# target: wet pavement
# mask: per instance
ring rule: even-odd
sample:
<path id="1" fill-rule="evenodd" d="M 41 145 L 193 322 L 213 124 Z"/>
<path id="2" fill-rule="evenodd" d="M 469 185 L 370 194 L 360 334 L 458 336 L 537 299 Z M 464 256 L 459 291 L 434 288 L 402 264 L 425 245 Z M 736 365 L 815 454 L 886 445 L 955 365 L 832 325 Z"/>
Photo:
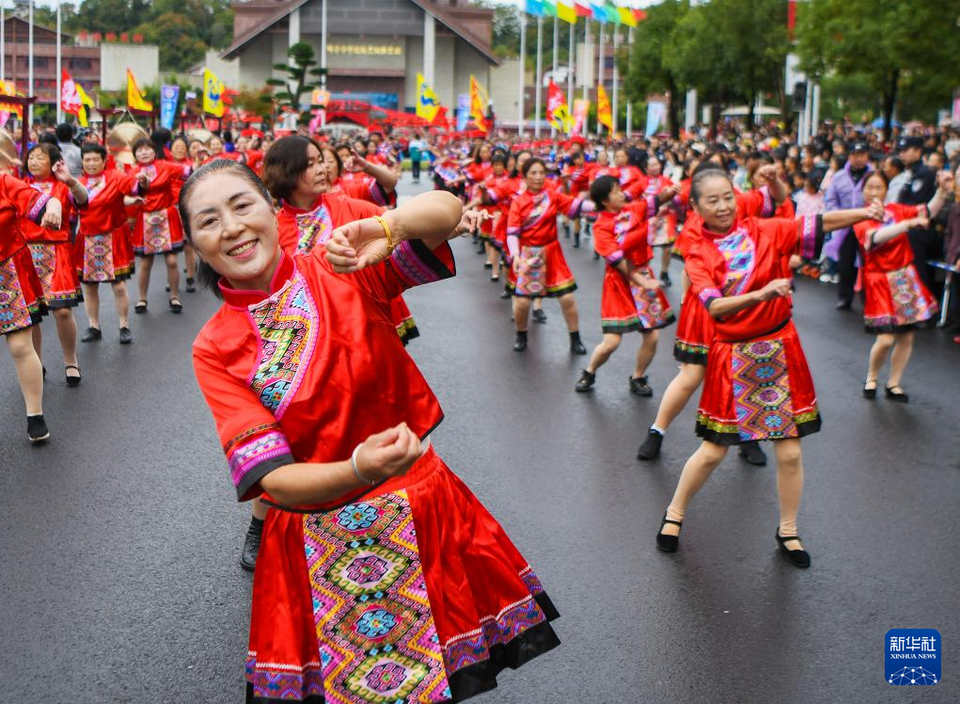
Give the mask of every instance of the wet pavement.
<path id="1" fill-rule="evenodd" d="M 835 312 L 833 288 L 803 278 L 795 297 L 795 319 L 818 387 L 824 431 L 803 441 L 807 482 L 799 529 L 813 558 L 812 570 L 798 571 L 777 555 L 775 469 L 746 466 L 732 451 L 690 507 L 678 554 L 659 554 L 653 538 L 684 461 L 696 447 L 693 402 L 670 429 L 659 460 L 643 464 L 633 458 L 673 373 L 673 327 L 666 330 L 650 373 L 653 399 L 633 397 L 626 386 L 639 336 L 631 334 L 600 373 L 594 393 L 577 395 L 572 388 L 587 358 L 572 358 L 557 302 L 546 302 L 547 324 L 531 324 L 529 349 L 514 354 L 510 312 L 468 240 L 458 240 L 458 278 L 406 295 L 422 334 L 409 348 L 443 405 L 447 418 L 433 437 L 437 450 L 499 519 L 536 570 L 563 617 L 554 625 L 564 645 L 519 670 L 502 673 L 499 688 L 477 702 L 960 702 L 960 513 L 960 349 L 937 329 L 921 332 L 905 381 L 911 404 L 863 400 L 860 393 L 870 341 L 856 313 Z M 236 502 L 227 469 L 190 366 L 190 342 L 217 304 L 208 292 L 183 295 L 184 315 L 169 314 L 159 269 L 155 271 L 148 315 L 132 317 L 135 344 L 119 347 L 110 297 L 104 290 L 103 341 L 81 346 L 82 386 L 65 387 L 52 320 L 45 323 L 48 381 L 44 409 L 54 437 L 45 447 L 28 447 L 21 399 L 8 353 L 0 352 L 0 571 L 3 702 L 242 702 L 251 577 L 236 562 L 250 511 Z M 937 628 L 943 637 L 943 682 L 922 690 L 893 689 L 884 679 L 884 636 L 890 628 Z M 602 262 L 593 260 L 586 239 L 584 248 L 565 250 L 578 280 L 582 335 L 588 348 L 598 343 Z"/>

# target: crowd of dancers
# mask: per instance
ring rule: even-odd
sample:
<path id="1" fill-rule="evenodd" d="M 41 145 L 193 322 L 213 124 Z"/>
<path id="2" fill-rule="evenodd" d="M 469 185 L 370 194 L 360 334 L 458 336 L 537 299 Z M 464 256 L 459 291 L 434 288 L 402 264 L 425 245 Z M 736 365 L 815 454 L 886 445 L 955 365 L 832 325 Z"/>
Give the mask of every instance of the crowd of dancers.
<path id="1" fill-rule="evenodd" d="M 914 159 L 906 183 L 892 184 L 886 169 L 869 166 L 878 143 L 839 141 L 828 167 L 814 144 L 801 149 L 761 134 L 734 142 L 625 141 L 389 138 L 379 134 L 339 143 L 308 134 L 229 141 L 155 133 L 132 142 L 132 164 L 121 163 L 93 138 L 76 148 L 66 128 L 42 137 L 0 177 L 0 217 L 6 218 L 0 260 L 0 330 L 8 341 L 26 404 L 28 438 L 38 444 L 51 436 L 43 414 L 42 318 L 52 310 L 69 387 L 81 384 L 73 309 L 84 300 L 88 322 L 82 342 L 101 341 L 98 284 L 110 283 L 117 310 L 119 344 L 132 343 L 125 280 L 139 275 L 135 313 L 146 313 L 153 257 L 165 258 L 169 312 L 181 313 L 179 252 L 183 251 L 187 293 L 206 286 L 224 303 L 194 342 L 194 372 L 212 413 L 238 498 L 254 506 L 240 564 L 255 573 L 252 623 L 246 671 L 247 700 L 460 700 L 496 686 L 497 672 L 523 663 L 560 643 L 549 623 L 559 615 L 534 573 L 492 516 L 434 452 L 428 436 L 443 419 L 437 399 L 403 347 L 419 333 L 401 295 L 405 289 L 455 276 L 451 238 L 473 234 L 485 268 L 511 303 L 515 354 L 528 350 L 528 321 L 546 322 L 542 299 L 558 298 L 573 356 L 589 355 L 580 335 L 577 285 L 563 251 L 589 242 L 602 266 L 601 339 L 571 390 L 588 394 L 626 334 L 640 335 L 627 392 L 648 398 L 655 393 L 647 372 L 663 331 L 676 324 L 673 353 L 680 370 L 664 389 L 657 415 L 637 453 L 641 461 L 656 458 L 671 424 L 702 386 L 695 427 L 702 443 L 685 464 L 654 538 L 660 551 L 676 552 L 690 502 L 733 444 L 753 464 L 767 462 L 760 441 L 773 442 L 780 516 L 774 535 L 786 560 L 801 569 L 811 566 L 796 525 L 803 486 L 801 438 L 821 429 L 816 391 L 791 314 L 795 271 L 849 278 L 849 251 L 861 270 L 852 287 L 862 291 L 865 329 L 874 334 L 862 396 L 876 398 L 881 368 L 891 358 L 883 396 L 906 403 L 902 380 L 916 330 L 937 315 L 936 279 L 913 245 L 930 248 L 931 221 L 946 212 L 946 270 L 960 265 L 960 214 L 949 157 L 946 138 L 922 159 L 932 163 L 933 190 L 912 184 L 930 178 Z M 396 204 L 403 159 L 428 154 L 435 190 Z M 676 280 L 684 293 L 677 311 L 663 293 Z M 899 150 L 908 159 L 927 145 L 907 136 Z M 836 195 L 824 181 L 851 187 Z M 832 243 L 835 260 L 823 256 L 824 242 Z"/>

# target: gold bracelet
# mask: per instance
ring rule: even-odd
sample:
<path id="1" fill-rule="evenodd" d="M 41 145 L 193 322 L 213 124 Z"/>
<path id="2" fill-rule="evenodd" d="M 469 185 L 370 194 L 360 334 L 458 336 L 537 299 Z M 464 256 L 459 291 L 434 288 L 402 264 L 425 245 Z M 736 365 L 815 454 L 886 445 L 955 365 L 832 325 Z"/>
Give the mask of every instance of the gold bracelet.
<path id="1" fill-rule="evenodd" d="M 392 253 L 395 247 L 391 231 L 386 221 L 383 217 L 376 215 L 374 218 L 380 225 L 384 232 L 387 242 L 388 250 L 388 254 Z"/>

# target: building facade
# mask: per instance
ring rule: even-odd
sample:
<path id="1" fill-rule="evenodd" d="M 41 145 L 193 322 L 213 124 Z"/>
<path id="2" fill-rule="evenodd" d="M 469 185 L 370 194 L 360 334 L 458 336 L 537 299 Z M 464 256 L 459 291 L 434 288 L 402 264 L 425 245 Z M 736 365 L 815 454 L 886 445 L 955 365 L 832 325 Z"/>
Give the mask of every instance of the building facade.
<path id="1" fill-rule="evenodd" d="M 258 88 L 269 78 L 283 78 L 271 66 L 287 62 L 287 48 L 301 40 L 312 45 L 320 63 L 328 68 L 327 87 L 335 99 L 355 99 L 398 110 L 413 110 L 417 96 L 416 74 L 423 73 L 444 105 L 453 112 L 459 95 L 468 92 L 471 74 L 487 89 L 490 84 L 490 69 L 500 64 L 490 48 L 493 10 L 458 5 L 458 0 L 259 0 L 234 3 L 234 42 L 220 57 L 237 60 L 240 87 Z M 322 36 L 324 8 L 326 12 L 326 57 L 322 57 Z"/>

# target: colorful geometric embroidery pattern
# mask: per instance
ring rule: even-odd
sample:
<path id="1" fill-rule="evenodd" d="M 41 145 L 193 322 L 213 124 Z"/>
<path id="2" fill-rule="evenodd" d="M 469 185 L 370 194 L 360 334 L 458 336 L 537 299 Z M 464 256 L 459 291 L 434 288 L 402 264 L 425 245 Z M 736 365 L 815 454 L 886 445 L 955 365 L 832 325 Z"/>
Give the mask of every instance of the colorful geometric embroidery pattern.
<path id="1" fill-rule="evenodd" d="M 422 285 L 438 281 L 445 277 L 429 266 L 417 252 L 413 244 L 405 240 L 395 247 L 391 255 L 391 260 L 398 272 L 411 286 Z"/>
<path id="2" fill-rule="evenodd" d="M 642 287 L 631 285 L 630 289 L 636 309 L 639 322 L 643 329 L 651 329 L 662 327 L 673 318 L 672 310 L 667 306 L 663 306 L 656 290 L 649 290 Z"/>
<path id="3" fill-rule="evenodd" d="M 299 235 L 297 253 L 309 253 L 318 245 L 325 243 L 330 237 L 333 231 L 332 220 L 325 206 L 321 205 L 313 211 L 295 216 Z"/>
<path id="4" fill-rule="evenodd" d="M 256 653 L 251 651 L 247 657 L 245 666 L 246 680 L 252 684 L 256 696 L 275 699 L 301 700 L 310 695 L 322 696 L 324 691 L 322 670 L 319 662 L 306 663 L 303 667 L 278 663 L 257 663 Z"/>
<path id="5" fill-rule="evenodd" d="M 279 420 L 283 415 L 300 384 L 314 350 L 318 334 L 317 312 L 313 298 L 301 275 L 297 272 L 284 287 L 261 303 L 250 307 L 249 311 L 260 338 L 260 357 L 248 383 L 263 405 Z"/>
<path id="6" fill-rule="evenodd" d="M 752 240 L 745 229 L 739 227 L 736 231 L 714 242 L 716 246 L 726 261 L 727 271 L 722 287 L 723 296 L 733 296 L 743 293 L 750 281 L 755 264 L 755 248 Z"/>
<path id="7" fill-rule="evenodd" d="M 31 322 L 31 316 L 21 289 L 14 261 L 12 257 L 0 264 L 0 334 L 5 334 L 12 331 L 28 327 Z"/>
<path id="8" fill-rule="evenodd" d="M 536 224 L 546 213 L 551 203 L 548 193 L 544 191 L 538 196 L 533 197 L 532 202 L 533 206 L 523 223 L 523 228 L 529 228 Z"/>
<path id="9" fill-rule="evenodd" d="M 517 277 L 516 290 L 517 295 L 542 296 L 545 291 L 546 267 L 546 260 L 543 254 L 544 247 L 523 246 L 521 250 L 521 261 Z"/>
<path id="10" fill-rule="evenodd" d="M 84 241 L 83 282 L 102 282 L 113 281 L 116 276 L 113 263 L 113 239 L 111 234 L 87 235 Z"/>
<path id="11" fill-rule="evenodd" d="M 436 702 L 448 700 L 451 695 L 422 570 L 411 508 L 405 490 L 370 498 L 327 513 L 308 514 L 304 518 L 304 541 L 324 687 L 323 696 L 330 702 Z"/>
<path id="12" fill-rule="evenodd" d="M 157 211 L 143 213 L 143 254 L 152 255 L 168 252 L 173 249 L 168 215 L 166 209 Z"/>
<path id="13" fill-rule="evenodd" d="M 919 279 L 912 266 L 908 266 L 898 270 L 886 273 L 894 308 L 894 326 L 908 325 L 927 320 L 935 315 L 940 307 L 928 296 L 924 295 Z"/>
<path id="14" fill-rule="evenodd" d="M 731 358 L 733 395 L 740 437 L 742 441 L 789 438 L 798 436 L 792 405 L 790 383 L 785 351 L 781 340 L 771 339 L 733 344 Z"/>
<path id="15" fill-rule="evenodd" d="M 52 278 L 55 270 L 56 256 L 53 245 L 42 243 L 30 243 L 29 245 L 34 266 L 41 283 L 45 296 L 49 297 L 51 293 Z"/>
<path id="16" fill-rule="evenodd" d="M 231 476 L 235 486 L 239 487 L 245 475 L 253 468 L 265 461 L 279 456 L 293 454 L 284 433 L 277 431 L 271 431 L 242 444 L 234 444 L 227 454 L 228 463 L 231 471 Z"/>

